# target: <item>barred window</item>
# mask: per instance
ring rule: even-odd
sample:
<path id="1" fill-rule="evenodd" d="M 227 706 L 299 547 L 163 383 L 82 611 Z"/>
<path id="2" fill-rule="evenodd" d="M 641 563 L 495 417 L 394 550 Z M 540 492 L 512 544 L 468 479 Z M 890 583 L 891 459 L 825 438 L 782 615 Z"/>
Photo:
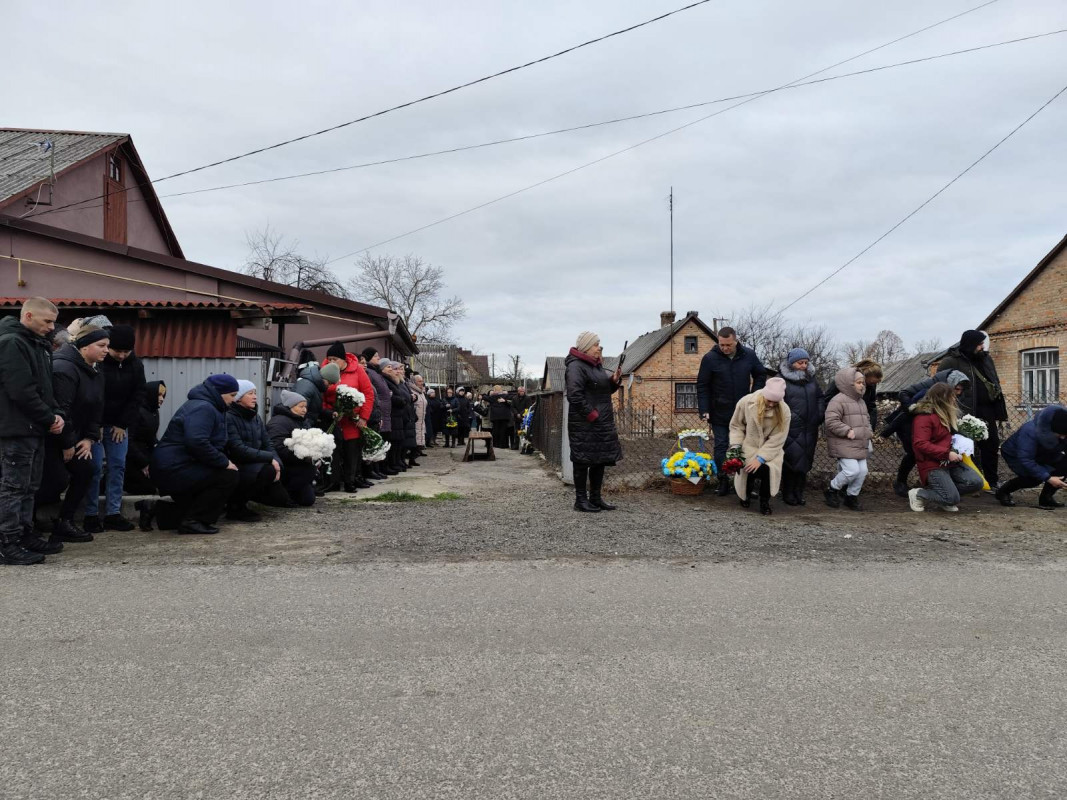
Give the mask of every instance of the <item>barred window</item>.
<path id="1" fill-rule="evenodd" d="M 1059 351 L 1055 348 L 1029 350 L 1021 353 L 1023 397 L 1024 402 L 1044 404 L 1057 402 L 1059 397 Z"/>
<path id="2" fill-rule="evenodd" d="M 696 383 L 677 383 L 675 386 L 675 406 L 676 410 L 697 410 L 697 387 Z"/>

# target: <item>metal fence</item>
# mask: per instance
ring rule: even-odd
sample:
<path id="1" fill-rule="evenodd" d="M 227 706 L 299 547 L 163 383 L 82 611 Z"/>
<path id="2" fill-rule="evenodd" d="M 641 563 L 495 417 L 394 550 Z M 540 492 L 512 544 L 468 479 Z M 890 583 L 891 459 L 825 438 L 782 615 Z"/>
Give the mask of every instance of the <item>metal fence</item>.
<path id="1" fill-rule="evenodd" d="M 708 430 L 708 426 L 695 411 L 673 411 L 674 429 L 664 429 L 654 423 L 655 407 L 630 401 L 625 414 L 619 415 L 617 426 L 624 457 L 617 466 L 607 471 L 605 481 L 609 488 L 646 488 L 665 485 L 667 480 L 662 474 L 661 461 L 677 449 L 676 431 L 689 428 Z M 539 396 L 538 414 L 535 418 L 534 446 L 556 467 L 560 469 L 563 403 L 562 393 Z M 888 488 L 894 479 L 903 451 L 898 439 L 875 437 L 873 451 L 868 460 L 868 485 Z M 1008 420 L 999 428 L 1002 442 L 1043 407 L 1019 402 L 1008 402 Z M 811 475 L 814 485 L 825 484 L 837 471 L 836 461 L 828 453 L 825 437 L 821 434 Z M 895 401 L 884 401 L 879 405 L 880 420 L 884 420 L 898 405 Z M 1000 469 L 1001 479 L 1011 473 L 1002 459 Z M 709 430 L 708 449 L 713 448 L 713 440 Z M 549 402 L 542 402 L 544 398 L 555 398 Z"/>
<path id="2" fill-rule="evenodd" d="M 160 432 L 164 431 L 173 415 L 186 400 L 189 391 L 213 374 L 227 373 L 239 379 L 248 380 L 256 384 L 259 397 L 266 397 L 266 366 L 262 358 L 156 358 L 150 357 L 141 359 L 145 369 L 146 379 L 150 381 L 163 380 L 167 387 L 167 397 L 160 411 Z"/>

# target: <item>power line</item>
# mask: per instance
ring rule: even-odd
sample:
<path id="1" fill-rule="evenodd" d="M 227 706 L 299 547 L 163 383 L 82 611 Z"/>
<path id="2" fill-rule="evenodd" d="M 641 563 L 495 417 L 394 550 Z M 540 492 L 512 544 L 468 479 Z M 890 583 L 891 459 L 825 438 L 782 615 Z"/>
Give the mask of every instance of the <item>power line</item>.
<path id="1" fill-rule="evenodd" d="M 542 138 L 555 135 L 586 130 L 719 104 L 736 100 L 756 97 L 782 90 L 801 88 L 884 71 L 1035 40 L 1067 33 L 1067 28 L 893 63 L 841 74 L 794 83 L 783 87 L 761 90 L 595 122 L 462 146 L 391 158 L 300 173 L 208 187 L 160 195 L 160 199 L 174 198 L 318 176 L 435 157 Z M 101 204 L 90 206 L 82 206 L 80 210 L 99 208 Z M 143 197 L 129 202 L 145 202 Z"/>
<path id="2" fill-rule="evenodd" d="M 584 48 L 656 23 L 708 3 L 713 0 L 696 0 L 689 4 L 636 24 L 612 32 L 533 60 L 514 66 L 480 78 L 332 126 L 276 143 L 165 176 L 142 185 L 153 184 L 201 171 L 276 149 L 341 129 L 465 89 L 526 68 L 541 64 Z M 50 213 L 78 204 L 73 203 L 43 212 Z M 91 199 L 104 199 L 106 194 Z"/>
<path id="3" fill-rule="evenodd" d="M 1044 103 L 983 154 L 885 232 L 862 250 L 801 295 L 778 311 L 779 316 L 836 276 L 889 236 L 993 153 L 1046 108 L 1067 91 L 1067 84 L 1052 97 Z"/>
<path id="4" fill-rule="evenodd" d="M 740 102 L 640 141 L 634 144 L 509 193 L 427 224 L 327 261 L 326 265 L 351 257 L 448 222 L 476 211 L 568 176 L 673 134 L 767 96 L 788 88 L 843 65 L 994 4 L 1000 0 L 989 0 L 984 3 L 852 56 L 803 76 L 771 90 L 759 93 Z"/>

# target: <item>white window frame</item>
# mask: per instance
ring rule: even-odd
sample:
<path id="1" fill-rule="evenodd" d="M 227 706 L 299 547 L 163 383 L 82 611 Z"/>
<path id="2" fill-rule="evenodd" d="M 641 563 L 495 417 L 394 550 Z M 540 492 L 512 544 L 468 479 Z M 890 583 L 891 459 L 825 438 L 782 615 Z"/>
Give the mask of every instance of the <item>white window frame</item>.
<path id="1" fill-rule="evenodd" d="M 1020 359 L 1022 398 L 1024 402 L 1041 405 L 1051 404 L 1058 401 L 1060 392 L 1060 374 L 1059 349 L 1055 347 L 1043 347 L 1020 351 Z"/>

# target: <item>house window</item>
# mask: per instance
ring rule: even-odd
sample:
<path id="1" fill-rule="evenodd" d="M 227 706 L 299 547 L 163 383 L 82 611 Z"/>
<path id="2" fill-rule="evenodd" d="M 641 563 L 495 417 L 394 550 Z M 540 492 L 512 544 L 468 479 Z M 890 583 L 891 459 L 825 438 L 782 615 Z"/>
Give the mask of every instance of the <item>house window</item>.
<path id="1" fill-rule="evenodd" d="M 1023 401 L 1040 404 L 1057 402 L 1059 395 L 1059 350 L 1054 348 L 1025 351 L 1021 354 L 1022 360 L 1022 373 Z"/>
<path id="2" fill-rule="evenodd" d="M 684 339 L 684 354 L 698 354 L 698 336 L 686 336 Z"/>
<path id="3" fill-rule="evenodd" d="M 675 383 L 675 406 L 676 410 L 697 410 L 697 387 L 696 383 Z"/>
<path id="4" fill-rule="evenodd" d="M 122 163 L 120 157 L 116 154 L 110 154 L 108 157 L 108 175 L 109 179 L 118 183 L 122 184 Z"/>

